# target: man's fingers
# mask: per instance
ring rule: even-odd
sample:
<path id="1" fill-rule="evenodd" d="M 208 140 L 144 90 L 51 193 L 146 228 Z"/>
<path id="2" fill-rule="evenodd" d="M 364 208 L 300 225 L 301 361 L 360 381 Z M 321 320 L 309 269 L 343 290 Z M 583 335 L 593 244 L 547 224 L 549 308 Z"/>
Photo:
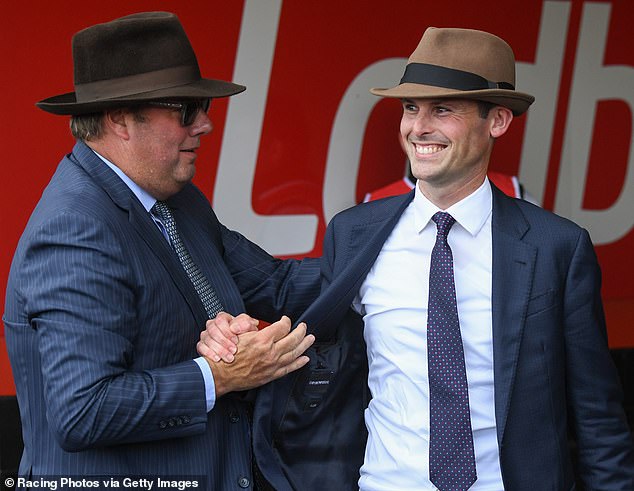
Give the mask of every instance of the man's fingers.
<path id="1" fill-rule="evenodd" d="M 291 329 L 291 323 L 290 318 L 286 316 L 282 316 L 280 320 L 270 325 L 261 331 L 263 339 L 268 339 L 274 343 L 286 337 Z"/>
<path id="2" fill-rule="evenodd" d="M 257 387 L 297 370 L 309 363 L 309 357 L 302 354 L 314 343 L 315 338 L 312 334 L 306 335 L 306 323 L 300 323 L 292 332 L 290 319 L 285 316 L 277 322 L 262 330 L 254 332 L 247 332 L 240 335 L 240 339 L 234 362 L 230 364 L 213 362 L 218 358 L 207 357 L 213 372 L 217 397 L 229 392 Z M 212 341 L 201 335 L 201 339 L 206 341 L 213 346 Z"/>
<path id="3" fill-rule="evenodd" d="M 242 313 L 235 317 L 229 324 L 229 328 L 230 332 L 237 336 L 244 333 L 253 331 L 257 331 L 259 321 L 244 313 Z M 237 337 L 236 342 L 237 344 Z"/>
<path id="4" fill-rule="evenodd" d="M 310 360 L 308 356 L 303 355 L 294 360 L 289 364 L 282 367 L 280 369 L 276 374 L 275 379 L 276 379 L 293 372 L 301 368 L 307 364 Z"/>
<path id="5" fill-rule="evenodd" d="M 251 317 L 244 313 L 234 317 L 221 311 L 214 319 L 207 320 L 205 330 L 201 333 L 199 346 L 199 353 L 215 361 L 221 359 L 228 363 L 233 362 L 239 340 L 238 335 L 254 331 L 257 331 L 258 320 Z"/>
<path id="6" fill-rule="evenodd" d="M 300 358 L 313 343 L 314 343 L 315 339 L 314 335 L 310 334 L 298 340 L 300 341 L 296 344 L 286 346 L 287 351 L 282 351 L 279 358 L 281 364 L 285 365 L 290 364 L 295 360 Z"/>
<path id="7" fill-rule="evenodd" d="M 247 332 L 253 330 L 257 330 L 257 321 L 246 314 L 241 314 L 235 318 L 229 314 L 221 312 L 213 319 L 207 320 L 205 329 L 201 333 L 199 342 L 197 345 L 197 349 L 200 355 L 207 357 L 216 362 L 221 359 L 227 363 L 234 362 L 234 355 L 237 351 L 238 337 L 236 333 Z"/>
<path id="8" fill-rule="evenodd" d="M 307 328 L 305 323 L 301 322 L 298 326 L 285 336 L 276 340 L 275 343 L 275 349 L 281 354 L 285 353 L 290 352 L 296 348 L 302 341 L 306 336 L 306 332 Z"/>
<path id="9" fill-rule="evenodd" d="M 235 319 L 234 317 L 221 311 L 214 319 L 207 320 L 206 325 L 206 331 L 210 337 L 220 344 L 228 348 L 233 344 L 237 344 L 239 338 L 232 331 L 230 326 Z"/>
<path id="10" fill-rule="evenodd" d="M 311 334 L 306 335 L 306 323 L 300 323 L 297 327 L 286 336 L 274 344 L 274 351 L 277 355 L 279 362 L 279 366 L 283 369 L 290 371 L 294 371 L 305 364 L 296 365 L 296 361 L 301 358 L 308 358 L 300 356 L 315 342 L 315 336 Z"/>
<path id="11" fill-rule="evenodd" d="M 203 356 L 210 358 L 215 362 L 222 360 L 228 363 L 233 362 L 235 353 L 237 349 L 236 345 L 229 343 L 225 345 L 219 343 L 209 336 L 208 332 L 205 331 L 201 332 L 200 340 L 197 344 L 198 353 Z"/>
<path id="12" fill-rule="evenodd" d="M 299 357 L 299 355 L 303 354 L 315 341 L 315 336 L 311 334 L 309 334 L 303 338 L 300 344 L 293 350 L 293 354 L 295 357 Z"/>
<path id="13" fill-rule="evenodd" d="M 220 362 L 221 358 L 215 351 L 211 349 L 201 341 L 197 341 L 196 348 L 199 355 L 210 359 L 215 362 Z"/>

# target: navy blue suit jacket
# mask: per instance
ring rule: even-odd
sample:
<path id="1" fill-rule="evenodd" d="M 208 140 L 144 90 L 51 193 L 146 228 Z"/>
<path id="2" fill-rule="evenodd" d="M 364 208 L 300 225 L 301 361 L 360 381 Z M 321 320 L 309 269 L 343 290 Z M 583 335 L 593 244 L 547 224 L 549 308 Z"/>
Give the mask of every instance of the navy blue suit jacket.
<path id="1" fill-rule="evenodd" d="M 609 353 L 600 290 L 600 271 L 588 232 L 569 221 L 523 201 L 508 197 L 494 187 L 492 220 L 493 270 L 492 304 L 494 359 L 495 409 L 502 474 L 506 489 L 514 491 L 573 490 L 575 485 L 568 436 L 569 428 L 577 443 L 579 473 L 587 489 L 634 490 L 634 460 L 631 436 L 625 419 L 620 385 Z M 349 425 L 357 430 L 356 439 L 367 437 L 359 428 L 363 408 L 347 396 L 358 391 L 366 372 L 358 362 L 359 351 L 364 356 L 363 340 L 355 336 L 356 350 L 349 346 L 351 339 L 343 337 L 341 325 L 362 329 L 348 309 L 385 242 L 414 193 L 363 204 L 340 213 L 330 222 L 324 242 L 322 296 L 301 316 L 319 337 L 337 337 L 358 375 L 348 373 L 348 364 L 339 360 L 331 364 L 330 392 L 321 397 L 324 404 L 308 410 L 306 402 L 315 365 L 274 383 L 260 393 L 254 420 L 267 431 L 254 433 L 259 460 L 278 489 L 319 489 L 320 484 L 339 472 L 340 489 L 354 489 L 363 446 L 355 443 L 347 431 L 327 432 L 329 417 L 342 429 Z M 348 451 L 320 455 L 333 462 L 332 472 L 325 467 L 320 477 L 306 461 L 310 456 L 287 453 L 301 434 L 317 448 L 333 445 Z"/>
<path id="2" fill-rule="evenodd" d="M 248 409 L 239 394 L 219 397 L 214 408 L 207 414 L 203 378 L 195 362 L 196 344 L 207 317 L 202 304 L 173 251 L 131 190 L 83 143 L 78 143 L 67 157 L 62 160 L 31 217 L 16 250 L 8 282 L 4 318 L 7 342 L 21 415 L 25 448 L 18 473 L 24 476 L 149 475 L 204 476 L 207 489 L 220 490 L 251 486 L 251 450 Z M 277 261 L 237 233 L 222 227 L 202 193 L 190 184 L 168 201 L 186 246 L 219 295 L 225 311 L 236 314 L 246 310 L 259 318 L 275 320 L 282 314 L 297 316 L 319 292 L 319 261 Z"/>

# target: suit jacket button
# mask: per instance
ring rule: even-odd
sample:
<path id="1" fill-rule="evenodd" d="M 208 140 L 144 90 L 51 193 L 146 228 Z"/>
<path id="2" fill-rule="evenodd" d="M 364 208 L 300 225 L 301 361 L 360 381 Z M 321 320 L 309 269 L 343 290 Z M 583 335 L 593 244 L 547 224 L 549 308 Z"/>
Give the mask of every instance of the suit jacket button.
<path id="1" fill-rule="evenodd" d="M 249 479 L 245 477 L 241 477 L 238 481 L 238 485 L 242 488 L 248 488 L 250 485 L 250 481 Z"/>
<path id="2" fill-rule="evenodd" d="M 238 413 L 232 411 L 229 416 L 230 418 L 230 422 L 233 423 L 237 423 L 240 419 L 240 417 Z"/>
<path id="3" fill-rule="evenodd" d="M 183 424 L 189 424 L 190 422 L 191 421 L 189 416 L 183 416 L 182 419 Z"/>
<path id="4" fill-rule="evenodd" d="M 168 425 L 166 421 L 165 420 L 161 420 L 163 421 L 160 421 L 159 425 L 160 429 L 165 429 Z"/>
<path id="5" fill-rule="evenodd" d="M 168 425 L 171 427 L 177 426 L 176 425 L 176 420 L 174 418 L 170 418 L 168 421 Z"/>

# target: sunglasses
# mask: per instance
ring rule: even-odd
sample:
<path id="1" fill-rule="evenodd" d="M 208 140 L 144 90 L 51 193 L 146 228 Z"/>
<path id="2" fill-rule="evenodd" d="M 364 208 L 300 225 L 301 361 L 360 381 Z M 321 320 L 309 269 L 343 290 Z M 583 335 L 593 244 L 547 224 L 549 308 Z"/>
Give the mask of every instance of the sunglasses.
<path id="1" fill-rule="evenodd" d="M 180 111 L 181 121 L 181 125 L 185 127 L 193 124 L 199 112 L 202 111 L 206 113 L 209 109 L 211 103 L 211 99 L 200 99 L 202 100 L 197 100 L 181 102 L 175 102 L 153 101 L 148 102 L 147 105 L 157 107 L 167 108 Z"/>

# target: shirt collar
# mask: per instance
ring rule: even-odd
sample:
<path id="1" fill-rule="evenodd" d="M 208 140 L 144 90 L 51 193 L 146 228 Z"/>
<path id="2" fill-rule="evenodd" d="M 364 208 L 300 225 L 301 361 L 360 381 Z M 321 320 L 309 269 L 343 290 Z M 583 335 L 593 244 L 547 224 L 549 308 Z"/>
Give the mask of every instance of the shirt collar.
<path id="1" fill-rule="evenodd" d="M 444 211 L 448 213 L 467 231 L 473 236 L 476 236 L 489 218 L 492 211 L 492 191 L 488 178 L 485 178 L 483 184 L 474 192 L 460 201 L 454 204 L 445 210 L 441 210 L 424 196 L 417 184 L 415 187 L 415 194 L 413 202 L 414 208 L 414 215 L 416 231 L 421 232 L 430 222 L 433 215 L 439 211 Z"/>
<path id="2" fill-rule="evenodd" d="M 121 169 L 94 150 L 93 151 L 107 166 L 117 174 L 128 187 L 141 203 L 148 213 L 157 201 L 157 200 L 146 191 L 139 186 L 122 171 Z"/>

